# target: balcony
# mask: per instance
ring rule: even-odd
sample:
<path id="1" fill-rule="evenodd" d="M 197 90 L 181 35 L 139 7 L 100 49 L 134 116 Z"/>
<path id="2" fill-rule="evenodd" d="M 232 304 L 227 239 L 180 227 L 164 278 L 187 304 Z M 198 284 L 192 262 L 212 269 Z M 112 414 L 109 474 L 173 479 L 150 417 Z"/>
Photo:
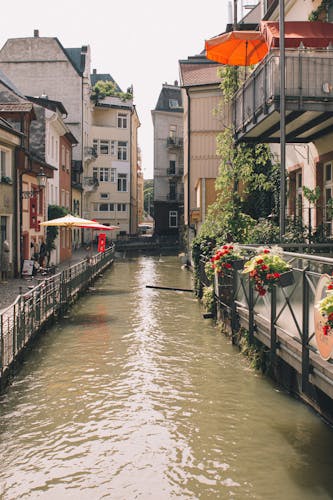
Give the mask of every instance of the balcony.
<path id="1" fill-rule="evenodd" d="M 309 143 L 333 131 L 333 51 L 328 49 L 320 49 L 312 50 L 300 49 L 294 50 L 288 49 L 285 54 L 286 82 L 285 98 L 286 108 L 286 142 Z M 274 51 L 269 54 L 266 58 L 254 71 L 234 96 L 232 114 L 229 120 L 233 122 L 235 127 L 235 137 L 237 141 L 276 143 L 280 142 L 280 120 L 279 111 L 280 99 L 279 76 L 279 53 Z"/>
<path id="2" fill-rule="evenodd" d="M 84 150 L 85 161 L 90 161 L 90 162 L 96 159 L 98 156 L 96 148 L 92 147 L 85 147 Z"/>
<path id="3" fill-rule="evenodd" d="M 182 193 L 167 193 L 169 194 L 157 195 L 155 196 L 154 201 L 159 202 L 179 203 L 184 201 L 184 194 Z"/>
<path id="4" fill-rule="evenodd" d="M 168 137 L 167 140 L 167 148 L 170 149 L 179 149 L 183 148 L 183 138 L 177 137 Z"/>
<path id="5" fill-rule="evenodd" d="M 97 178 L 93 177 L 83 177 L 83 181 L 82 185 L 85 192 L 91 192 L 97 189 L 98 185 L 99 187 L 99 182 Z"/>
<path id="6" fill-rule="evenodd" d="M 172 177 L 182 177 L 184 172 L 183 166 L 178 168 L 168 168 L 167 171 L 167 176 Z"/>

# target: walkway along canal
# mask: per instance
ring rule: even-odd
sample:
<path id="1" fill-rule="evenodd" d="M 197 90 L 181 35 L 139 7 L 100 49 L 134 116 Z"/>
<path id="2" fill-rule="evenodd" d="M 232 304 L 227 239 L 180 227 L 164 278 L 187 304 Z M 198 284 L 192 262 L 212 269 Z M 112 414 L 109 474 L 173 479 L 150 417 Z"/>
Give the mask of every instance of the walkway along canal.
<path id="1" fill-rule="evenodd" d="M 306 406 L 281 391 L 271 382 L 249 368 L 247 361 L 210 320 L 202 320 L 202 307 L 191 293 L 146 288 L 147 284 L 188 289 L 192 287 L 191 273 L 181 269 L 177 257 L 143 257 L 119 260 L 96 281 L 92 290 L 76 302 L 63 320 L 49 329 L 38 341 L 19 373 L 0 401 L 0 454 L 1 458 L 0 497 L 5 500 L 30 499 L 167 499 L 253 499 L 324 500 L 333 498 L 332 459 L 333 431 Z"/>

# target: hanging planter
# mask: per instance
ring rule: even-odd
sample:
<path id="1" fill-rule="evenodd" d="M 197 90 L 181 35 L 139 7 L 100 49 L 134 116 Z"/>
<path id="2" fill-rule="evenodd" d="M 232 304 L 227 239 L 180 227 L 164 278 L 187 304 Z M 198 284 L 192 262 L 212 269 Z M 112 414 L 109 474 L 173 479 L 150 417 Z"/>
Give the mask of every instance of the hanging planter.
<path id="1" fill-rule="evenodd" d="M 243 274 L 249 274 L 249 279 L 254 283 L 255 289 L 262 297 L 268 292 L 266 291 L 271 291 L 274 285 L 284 287 L 292 285 L 294 282 L 293 272 L 290 266 L 283 258 L 283 250 L 277 246 L 271 249 L 267 248 L 263 248 L 257 249 L 260 253 L 245 263 Z"/>
<path id="2" fill-rule="evenodd" d="M 225 272 L 233 269 L 238 270 L 243 269 L 244 265 L 244 259 L 241 250 L 237 244 L 226 244 L 221 247 L 217 249 L 212 257 L 211 256 L 210 263 L 211 267 L 218 275 L 223 276 Z"/>
<path id="3" fill-rule="evenodd" d="M 318 302 L 315 306 L 319 311 L 323 317 L 325 322 L 322 327 L 322 332 L 325 337 L 332 333 L 333 327 L 333 276 L 331 276 L 328 284 L 326 288 L 326 296 Z"/>

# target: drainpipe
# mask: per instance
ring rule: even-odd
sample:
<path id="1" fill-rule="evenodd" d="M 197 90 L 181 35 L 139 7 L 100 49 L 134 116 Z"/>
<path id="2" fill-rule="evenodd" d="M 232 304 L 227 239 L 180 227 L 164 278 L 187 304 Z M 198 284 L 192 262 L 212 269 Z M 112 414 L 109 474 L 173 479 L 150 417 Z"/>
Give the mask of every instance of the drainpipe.
<path id="1" fill-rule="evenodd" d="M 133 213 L 132 206 L 132 152 L 133 148 L 132 141 L 132 126 L 133 114 L 133 109 L 131 110 L 130 129 L 130 142 L 129 155 L 130 161 L 129 182 L 129 197 L 130 195 L 129 202 L 130 200 L 129 207 L 129 234 L 131 234 L 132 225 L 132 211 Z"/>

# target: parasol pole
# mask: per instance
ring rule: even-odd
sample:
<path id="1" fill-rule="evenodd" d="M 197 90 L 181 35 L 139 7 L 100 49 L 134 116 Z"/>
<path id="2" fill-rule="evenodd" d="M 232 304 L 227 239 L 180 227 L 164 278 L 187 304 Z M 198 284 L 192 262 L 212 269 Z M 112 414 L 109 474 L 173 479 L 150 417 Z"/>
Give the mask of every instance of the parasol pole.
<path id="1" fill-rule="evenodd" d="M 284 11 L 284 0 L 279 0 L 279 29 L 280 35 L 279 39 L 280 49 L 280 241 L 282 241 L 285 233 L 285 207 L 286 185 L 285 173 L 286 157 L 286 152 L 285 109 L 285 42 Z"/>

